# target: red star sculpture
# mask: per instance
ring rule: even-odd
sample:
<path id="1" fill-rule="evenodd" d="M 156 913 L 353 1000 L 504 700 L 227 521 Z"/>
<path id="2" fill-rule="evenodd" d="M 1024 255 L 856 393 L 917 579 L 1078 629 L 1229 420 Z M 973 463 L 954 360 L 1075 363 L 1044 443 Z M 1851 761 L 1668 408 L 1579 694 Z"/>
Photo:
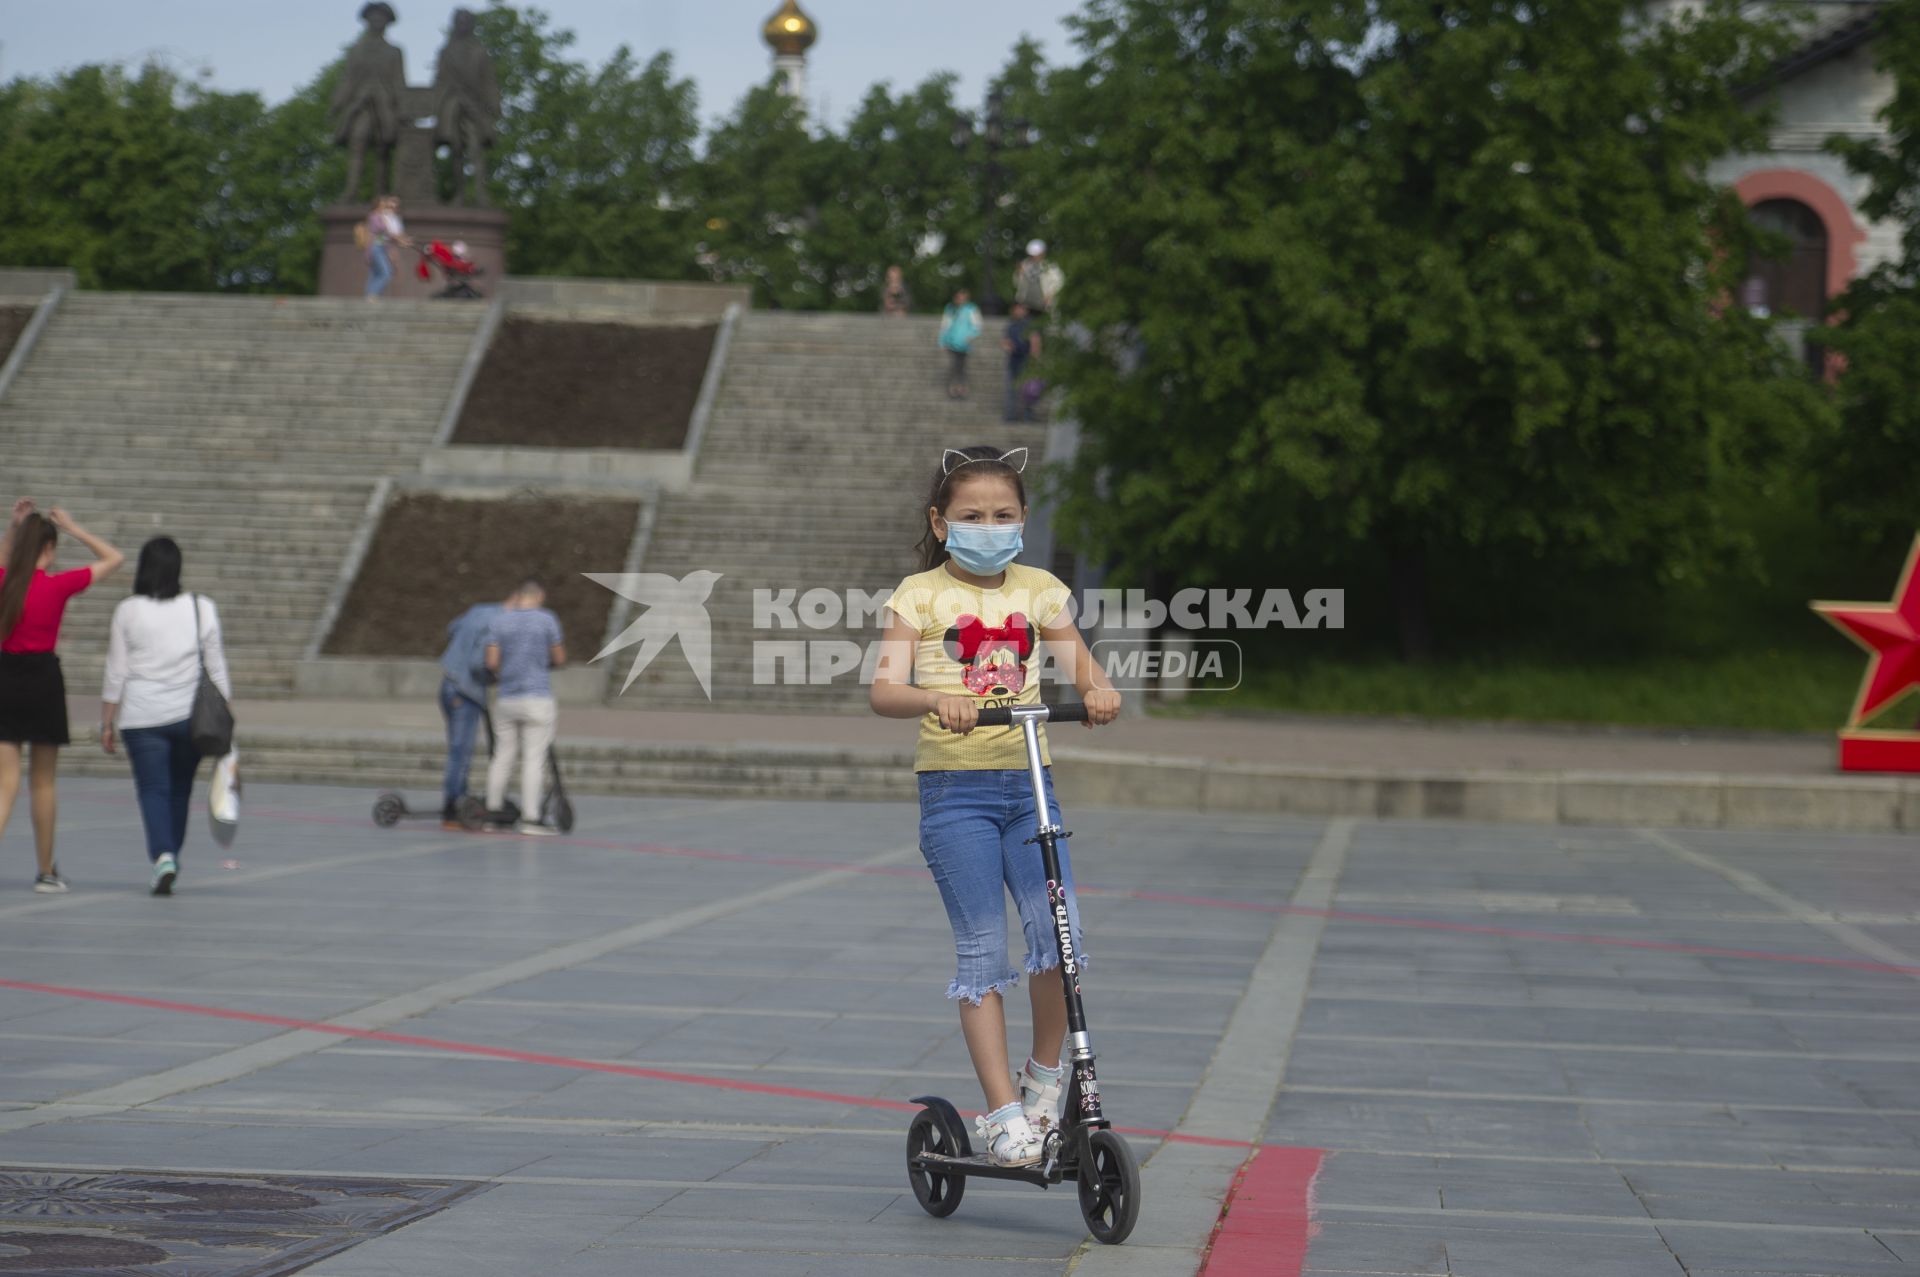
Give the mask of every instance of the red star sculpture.
<path id="1" fill-rule="evenodd" d="M 1920 684 L 1920 572 L 1920 539 L 1918 535 L 1889 604 L 1817 602 L 1811 606 L 1870 653 L 1867 670 L 1846 725 L 1840 733 L 1840 765 L 1842 770 L 1920 772 L 1920 732 L 1865 729 L 1863 723 Z"/>

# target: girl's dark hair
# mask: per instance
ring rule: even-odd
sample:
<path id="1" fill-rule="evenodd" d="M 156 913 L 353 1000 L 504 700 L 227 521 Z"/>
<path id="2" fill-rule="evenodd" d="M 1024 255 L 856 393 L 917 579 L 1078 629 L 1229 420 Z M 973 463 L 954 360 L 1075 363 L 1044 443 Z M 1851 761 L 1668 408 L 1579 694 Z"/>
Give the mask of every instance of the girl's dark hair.
<path id="1" fill-rule="evenodd" d="M 922 535 L 915 547 L 922 571 L 932 570 L 946 562 L 949 556 L 945 543 L 934 535 L 926 512 L 930 509 L 944 513 L 950 503 L 954 488 L 962 481 L 980 477 L 1000 478 L 1012 482 L 1023 509 L 1028 503 L 1021 472 L 1001 459 L 1003 449 L 984 445 L 976 445 L 967 448 L 948 450 L 934 474 L 928 499 L 921 508 Z M 954 452 L 967 460 L 955 460 Z"/>
<path id="2" fill-rule="evenodd" d="M 147 541 L 140 551 L 133 589 L 133 593 L 164 601 L 178 596 L 181 591 L 182 553 L 176 542 L 168 536 L 158 536 Z"/>
<path id="3" fill-rule="evenodd" d="M 0 585 L 0 642 L 10 636 L 21 617 L 29 587 L 41 553 L 49 546 L 57 543 L 57 529 L 50 519 L 36 511 L 26 515 L 15 528 L 4 580 Z"/>

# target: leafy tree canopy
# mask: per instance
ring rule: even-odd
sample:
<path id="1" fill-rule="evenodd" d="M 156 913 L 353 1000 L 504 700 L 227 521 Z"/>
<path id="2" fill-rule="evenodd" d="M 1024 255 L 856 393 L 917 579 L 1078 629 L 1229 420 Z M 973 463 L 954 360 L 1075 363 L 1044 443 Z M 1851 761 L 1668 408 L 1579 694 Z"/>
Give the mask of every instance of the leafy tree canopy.
<path id="1" fill-rule="evenodd" d="M 1914 370 L 1920 367 L 1920 203 L 1920 0 L 1893 0 L 1880 11 L 1877 50 L 1880 68 L 1892 78 L 1895 93 L 1879 116 L 1888 131 L 1885 140 L 1837 139 L 1830 144 L 1870 185 L 1861 210 L 1871 218 L 1888 220 L 1902 228 L 1901 253 L 1855 282 L 1836 304 L 1844 317 L 1829 342 L 1847 361 L 1838 385 L 1842 424 L 1816 458 L 1829 516 L 1861 540 L 1873 545 L 1903 544 L 1913 536 L 1917 521 L 1915 494 L 1920 492 L 1920 400 L 1914 393 Z"/>
<path id="2" fill-rule="evenodd" d="M 1515 5 L 1505 0 L 1286 0 L 1093 0 L 1076 24 L 1081 62 L 1052 76 L 1041 109 L 1044 196 L 1068 281 L 1064 308 L 1086 328 L 1084 350 L 1065 379 L 1086 438 L 1069 509 L 1097 545 L 1137 576 L 1171 565 L 1218 578 L 1274 566 L 1283 556 L 1355 545 L 1390 559 L 1399 588 L 1403 645 L 1416 656 L 1426 649 L 1423 558 L 1434 548 L 1523 563 L 1633 566 L 1675 581 L 1704 573 L 1742 549 L 1728 518 L 1821 416 L 1824 402 L 1762 325 L 1727 304 L 1752 231 L 1736 202 L 1701 176 L 1714 157 L 1761 140 L 1764 123 L 1742 108 L 1734 87 L 1783 46 L 1781 28 L 1717 0 L 1669 23 L 1649 24 L 1633 0 Z"/>

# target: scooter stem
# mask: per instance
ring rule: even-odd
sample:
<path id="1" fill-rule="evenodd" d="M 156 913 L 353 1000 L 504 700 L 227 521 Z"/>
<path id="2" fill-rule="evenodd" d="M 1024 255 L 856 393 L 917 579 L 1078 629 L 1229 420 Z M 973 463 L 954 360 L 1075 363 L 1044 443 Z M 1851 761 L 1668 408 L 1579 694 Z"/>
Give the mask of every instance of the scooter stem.
<path id="1" fill-rule="evenodd" d="M 1042 756 L 1038 732 L 1039 724 L 1047 716 L 1044 708 L 1037 712 L 1014 709 L 1014 716 L 1021 728 L 1027 756 L 1029 779 L 1031 784 L 1038 821 L 1037 834 L 1058 834 L 1062 828 L 1053 819 L 1045 794 L 1045 778 L 1041 760 Z"/>

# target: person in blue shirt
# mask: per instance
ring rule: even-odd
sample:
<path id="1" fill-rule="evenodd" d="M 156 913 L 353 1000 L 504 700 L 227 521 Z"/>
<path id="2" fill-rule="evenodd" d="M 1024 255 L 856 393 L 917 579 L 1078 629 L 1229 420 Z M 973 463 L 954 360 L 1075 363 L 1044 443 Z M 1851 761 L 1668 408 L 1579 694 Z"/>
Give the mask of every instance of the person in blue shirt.
<path id="1" fill-rule="evenodd" d="M 968 393 L 967 359 L 972 343 L 983 331 L 981 309 L 971 301 L 969 290 L 959 289 L 945 309 L 938 334 L 938 343 L 948 353 L 950 363 L 947 393 L 949 398 L 964 399 Z"/>
<path id="2" fill-rule="evenodd" d="M 465 794 L 477 733 L 486 712 L 487 686 L 492 680 L 484 658 L 490 621 L 504 608 L 500 603 L 481 603 L 470 607 L 447 626 L 448 644 L 440 659 L 443 675 L 438 701 L 446 725 L 448 752 L 443 784 L 443 826 L 453 831 L 461 828 L 454 808 Z"/>

